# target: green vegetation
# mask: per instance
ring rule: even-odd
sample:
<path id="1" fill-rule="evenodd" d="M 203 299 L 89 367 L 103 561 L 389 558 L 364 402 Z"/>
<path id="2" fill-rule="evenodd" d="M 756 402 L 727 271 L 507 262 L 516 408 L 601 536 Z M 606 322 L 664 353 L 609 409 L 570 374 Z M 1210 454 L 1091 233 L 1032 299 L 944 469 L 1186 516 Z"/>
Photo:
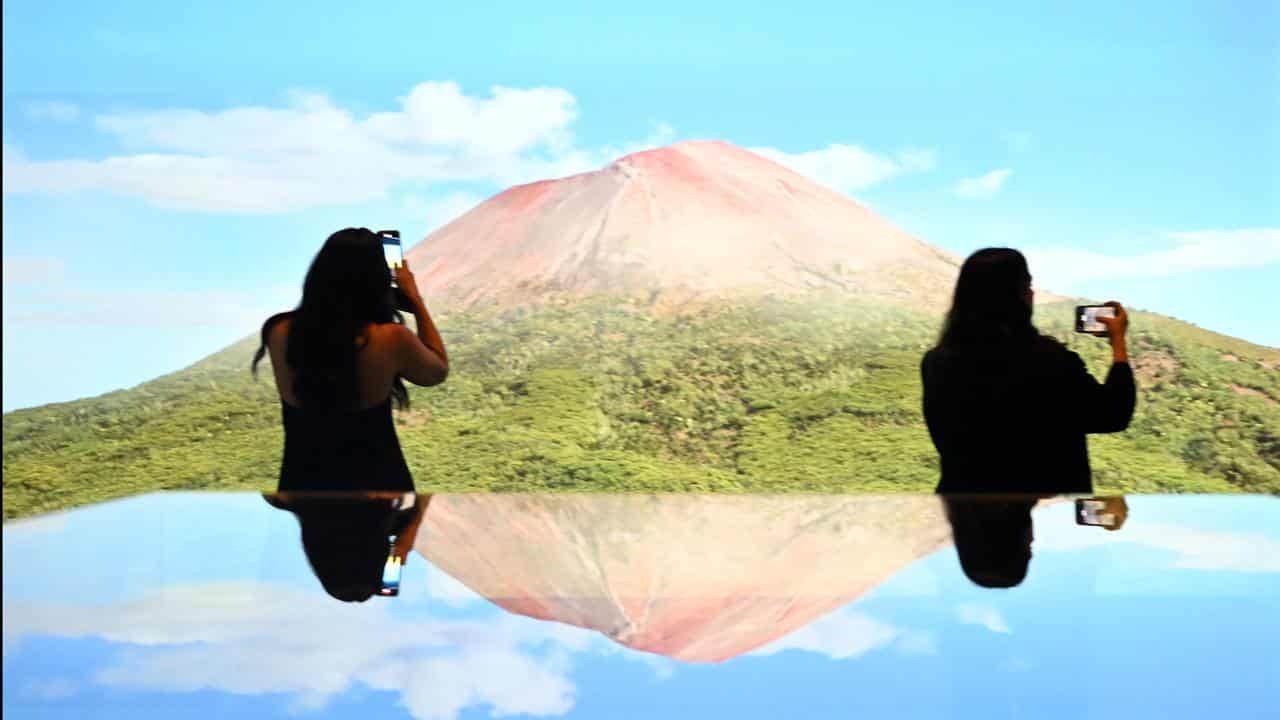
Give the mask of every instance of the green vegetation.
<path id="1" fill-rule="evenodd" d="M 929 491 L 936 481 L 937 460 L 921 419 L 918 362 L 936 334 L 939 318 L 892 306 L 809 302 L 735 305 L 681 315 L 655 316 L 603 298 L 585 305 L 527 308 L 501 315 L 475 312 L 441 320 L 454 371 L 446 385 L 411 389 L 412 410 L 395 414 L 405 454 L 421 490 L 758 491 Z M 272 489 L 276 480 L 282 440 L 278 402 L 268 368 L 256 383 L 247 371 L 254 341 L 246 340 L 192 366 L 129 390 L 4 415 L 4 514 L 11 518 L 160 489 Z M 1089 440 L 1098 490 L 1123 492 L 1280 492 L 1280 352 L 1219 335 L 1159 315 L 1132 313 L 1131 352 L 1141 391 L 1136 417 L 1128 432 Z M 1069 332 L 1070 310 L 1066 304 L 1036 308 L 1039 328 L 1066 341 L 1100 378 L 1109 358 L 1105 342 Z"/>

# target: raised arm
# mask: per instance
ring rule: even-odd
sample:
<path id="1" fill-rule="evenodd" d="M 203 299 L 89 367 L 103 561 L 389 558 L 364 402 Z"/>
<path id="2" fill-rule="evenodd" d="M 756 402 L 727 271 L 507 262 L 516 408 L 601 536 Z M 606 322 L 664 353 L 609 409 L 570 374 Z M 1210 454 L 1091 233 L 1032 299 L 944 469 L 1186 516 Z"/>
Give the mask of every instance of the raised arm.
<path id="1" fill-rule="evenodd" d="M 1124 430 L 1131 420 L 1136 404 L 1136 388 L 1131 367 L 1128 363 L 1126 336 L 1128 323 L 1126 310 L 1117 302 L 1112 301 L 1105 304 L 1116 308 L 1116 318 L 1098 318 L 1107 326 L 1113 361 L 1104 383 L 1098 383 L 1089 373 L 1078 355 L 1070 352 L 1067 391 L 1075 412 L 1079 428 L 1085 433 L 1108 433 Z"/>
<path id="2" fill-rule="evenodd" d="M 448 373 L 448 358 L 442 339 L 428 312 L 417 288 L 415 279 L 406 262 L 397 268 L 397 279 L 401 289 L 412 304 L 417 326 L 417 336 L 403 326 L 397 329 L 396 344 L 400 375 L 411 382 L 423 386 L 435 385 L 444 381 Z"/>

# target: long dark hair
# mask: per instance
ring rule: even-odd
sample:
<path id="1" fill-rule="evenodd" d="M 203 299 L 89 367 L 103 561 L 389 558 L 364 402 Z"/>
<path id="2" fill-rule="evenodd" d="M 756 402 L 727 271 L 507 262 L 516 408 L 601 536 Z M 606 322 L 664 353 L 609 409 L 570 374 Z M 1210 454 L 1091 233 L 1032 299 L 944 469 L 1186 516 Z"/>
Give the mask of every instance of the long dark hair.
<path id="1" fill-rule="evenodd" d="M 972 253 L 961 266 L 951 305 L 938 344 L 944 350 L 987 350 L 1033 339 L 1039 335 L 1031 321 L 1032 309 L 1027 299 L 1031 278 L 1024 256 L 1016 250 L 1008 248 L 985 248 Z"/>
<path id="2" fill-rule="evenodd" d="M 1037 501 L 1032 497 L 986 497 L 979 495 L 963 496 L 943 496 L 946 516 L 952 528 L 955 549 L 962 571 L 974 584 L 989 588 L 1010 588 L 1018 585 L 1025 579 L 1032 555 L 1031 546 L 1033 533 L 1031 512 Z"/>
<path id="3" fill-rule="evenodd" d="M 265 354 L 270 327 L 285 316 L 292 316 L 285 361 L 295 374 L 293 391 L 304 408 L 315 411 L 354 409 L 359 405 L 359 387 L 356 369 L 359 348 L 355 343 L 369 323 L 404 322 L 394 303 L 389 272 L 379 236 L 366 228 L 347 228 L 331 234 L 312 262 L 305 278 L 301 302 L 293 311 L 268 318 L 262 329 L 262 343 L 254 355 L 251 369 L 256 378 L 257 364 Z M 401 409 L 409 407 L 408 393 L 401 378 L 395 377 L 391 393 Z"/>

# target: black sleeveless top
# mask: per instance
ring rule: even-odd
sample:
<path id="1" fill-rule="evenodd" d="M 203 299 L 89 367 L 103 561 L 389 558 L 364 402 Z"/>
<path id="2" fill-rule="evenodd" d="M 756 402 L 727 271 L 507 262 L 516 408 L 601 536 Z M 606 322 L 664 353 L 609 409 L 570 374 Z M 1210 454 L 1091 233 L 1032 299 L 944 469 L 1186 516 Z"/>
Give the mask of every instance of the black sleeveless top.
<path id="1" fill-rule="evenodd" d="M 281 400 L 285 435 L 284 449 L 278 491 L 329 491 L 380 490 L 415 491 L 392 421 L 391 402 L 389 398 L 379 405 L 356 411 L 311 413 Z"/>
<path id="2" fill-rule="evenodd" d="M 397 438 L 391 414 L 391 397 L 378 405 L 358 411 L 310 412 L 281 400 L 285 439 L 278 491 L 415 491 L 414 485 Z M 262 325 L 260 354 L 265 353 L 271 328 L 277 322 L 292 315 L 293 310 L 272 315 Z"/>

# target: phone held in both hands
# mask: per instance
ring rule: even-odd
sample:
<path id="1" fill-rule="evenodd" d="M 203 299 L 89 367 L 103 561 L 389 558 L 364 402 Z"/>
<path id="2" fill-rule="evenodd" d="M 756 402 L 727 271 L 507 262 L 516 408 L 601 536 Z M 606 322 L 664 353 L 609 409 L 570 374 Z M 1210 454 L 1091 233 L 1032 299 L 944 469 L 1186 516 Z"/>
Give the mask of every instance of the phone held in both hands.
<path id="1" fill-rule="evenodd" d="M 1075 332 L 1104 336 L 1107 334 L 1107 327 L 1097 319 L 1101 317 L 1115 318 L 1115 307 L 1104 305 L 1085 305 L 1075 307 Z"/>
<path id="2" fill-rule="evenodd" d="M 383 230 L 376 233 L 382 240 L 385 259 L 391 274 L 391 285 L 397 286 L 396 271 L 404 262 L 400 233 L 398 230 Z"/>

